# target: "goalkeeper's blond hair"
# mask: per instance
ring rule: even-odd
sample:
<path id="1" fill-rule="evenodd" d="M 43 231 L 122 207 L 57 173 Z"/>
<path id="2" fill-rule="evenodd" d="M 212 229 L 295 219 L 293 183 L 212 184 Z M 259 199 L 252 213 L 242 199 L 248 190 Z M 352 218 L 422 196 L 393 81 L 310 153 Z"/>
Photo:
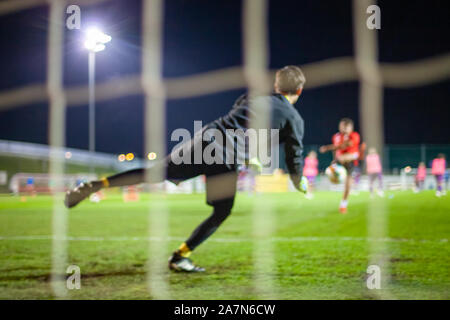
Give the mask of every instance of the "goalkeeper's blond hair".
<path id="1" fill-rule="evenodd" d="M 303 87 L 306 81 L 305 77 L 301 69 L 297 66 L 289 65 L 291 66 L 286 66 L 280 69 L 276 72 L 275 83 L 275 90 L 283 94 L 293 94 L 291 95 L 299 94 L 299 92 Z"/>

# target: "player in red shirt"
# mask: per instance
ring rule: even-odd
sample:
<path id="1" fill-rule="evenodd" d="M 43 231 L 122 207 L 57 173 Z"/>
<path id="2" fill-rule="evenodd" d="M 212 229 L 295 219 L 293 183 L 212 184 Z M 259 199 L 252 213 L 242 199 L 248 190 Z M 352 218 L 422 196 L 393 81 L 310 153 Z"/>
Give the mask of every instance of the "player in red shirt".
<path id="1" fill-rule="evenodd" d="M 345 186 L 342 200 L 341 201 L 339 211 L 342 213 L 347 213 L 347 208 L 348 198 L 350 191 L 352 180 L 352 171 L 355 160 L 358 160 L 360 155 L 360 134 L 354 131 L 354 124 L 352 120 L 348 118 L 342 118 L 339 123 L 339 132 L 333 135 L 331 145 L 327 145 L 320 147 L 319 151 L 322 153 L 330 151 L 334 151 L 334 160 L 346 168 L 347 172 L 347 176 L 345 182 Z"/>

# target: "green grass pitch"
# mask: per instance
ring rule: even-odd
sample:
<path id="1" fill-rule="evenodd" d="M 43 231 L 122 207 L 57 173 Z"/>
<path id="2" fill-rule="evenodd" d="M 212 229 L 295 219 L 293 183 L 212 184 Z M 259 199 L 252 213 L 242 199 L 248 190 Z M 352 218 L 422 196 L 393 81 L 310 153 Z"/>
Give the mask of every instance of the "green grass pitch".
<path id="1" fill-rule="evenodd" d="M 295 299 L 376 299 L 377 295 L 366 287 L 369 248 L 367 218 L 367 207 L 371 200 L 366 192 L 351 197 L 347 216 L 336 213 L 341 194 L 330 192 L 318 192 L 313 200 L 307 200 L 298 193 L 264 194 L 265 199 L 272 200 L 275 212 L 274 235 L 270 240 L 273 250 L 274 266 L 269 275 L 273 281 L 269 293 L 262 293 L 256 289 L 254 274 L 252 228 L 253 224 L 252 207 L 262 196 L 238 194 L 232 214 L 215 234 L 195 251 L 192 258 L 207 269 L 206 274 L 182 274 L 166 272 L 168 281 L 168 292 L 171 299 L 256 299 L 260 298 Z M 107 199 L 97 204 L 86 201 L 69 212 L 68 263 L 81 267 L 81 289 L 69 291 L 67 299 L 152 299 L 147 289 L 148 227 L 148 195 L 141 195 L 140 202 L 124 203 L 119 195 L 109 194 Z M 385 199 L 388 210 L 387 237 L 385 244 L 390 254 L 391 277 L 387 289 L 393 299 L 450 299 L 450 195 L 437 199 L 431 190 L 418 194 L 397 191 L 389 193 Z M 54 299 L 49 280 L 51 265 L 51 225 L 52 203 L 50 197 L 40 196 L 21 202 L 19 197 L 1 196 L 0 201 L 0 299 Z M 168 195 L 170 237 L 167 241 L 167 257 L 212 210 L 204 202 L 204 194 L 191 195 Z"/>

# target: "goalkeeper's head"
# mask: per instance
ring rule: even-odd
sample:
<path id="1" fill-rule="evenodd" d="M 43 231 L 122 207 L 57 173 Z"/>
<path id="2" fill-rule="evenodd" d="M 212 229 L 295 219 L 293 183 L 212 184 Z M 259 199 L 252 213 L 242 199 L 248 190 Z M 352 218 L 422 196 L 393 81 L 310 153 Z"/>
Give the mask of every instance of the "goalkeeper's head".
<path id="1" fill-rule="evenodd" d="M 290 65 L 292 66 L 286 66 L 278 70 L 276 73 L 274 88 L 276 93 L 282 94 L 293 104 L 297 101 L 302 91 L 304 85 L 306 81 L 305 77 L 303 73 L 299 67 Z"/>

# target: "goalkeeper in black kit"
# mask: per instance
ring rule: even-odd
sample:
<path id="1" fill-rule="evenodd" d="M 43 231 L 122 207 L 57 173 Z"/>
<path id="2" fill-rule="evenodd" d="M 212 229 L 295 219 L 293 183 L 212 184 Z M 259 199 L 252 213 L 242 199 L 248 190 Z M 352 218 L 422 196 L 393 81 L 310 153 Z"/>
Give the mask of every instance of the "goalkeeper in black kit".
<path id="1" fill-rule="evenodd" d="M 307 179 L 302 176 L 303 160 L 303 147 L 304 121 L 294 106 L 301 94 L 306 79 L 298 66 L 287 66 L 277 71 L 274 86 L 274 93 L 270 95 L 250 97 L 243 95 L 238 98 L 230 112 L 226 115 L 206 125 L 189 141 L 176 148 L 165 158 L 152 167 L 130 170 L 96 181 L 83 184 L 74 189 L 67 192 L 64 205 L 71 208 L 94 193 L 103 188 L 133 185 L 146 182 L 155 183 L 162 182 L 151 174 L 151 170 L 159 169 L 165 171 L 165 179 L 177 184 L 182 181 L 204 174 L 206 178 L 206 198 L 207 204 L 213 207 L 213 212 L 194 230 L 190 236 L 172 255 L 169 259 L 169 268 L 176 271 L 195 272 L 201 272 L 205 269 L 195 265 L 189 257 L 194 249 L 212 235 L 230 214 L 233 206 L 236 190 L 238 171 L 238 158 L 243 160 L 247 164 L 259 164 L 258 159 L 252 158 L 248 149 L 239 145 L 248 144 L 248 140 L 239 135 L 230 135 L 230 132 L 245 132 L 250 129 L 250 119 L 259 113 L 269 110 L 271 117 L 266 130 L 277 129 L 279 143 L 284 143 L 286 165 L 295 189 L 305 193 L 307 189 Z M 214 162 L 204 158 L 199 160 L 196 155 L 199 149 L 201 153 L 213 149 Z M 233 148 L 232 153 L 222 144 L 231 139 Z M 217 139 L 217 134 L 222 134 L 224 139 Z M 214 132 L 213 138 L 209 132 Z"/>

